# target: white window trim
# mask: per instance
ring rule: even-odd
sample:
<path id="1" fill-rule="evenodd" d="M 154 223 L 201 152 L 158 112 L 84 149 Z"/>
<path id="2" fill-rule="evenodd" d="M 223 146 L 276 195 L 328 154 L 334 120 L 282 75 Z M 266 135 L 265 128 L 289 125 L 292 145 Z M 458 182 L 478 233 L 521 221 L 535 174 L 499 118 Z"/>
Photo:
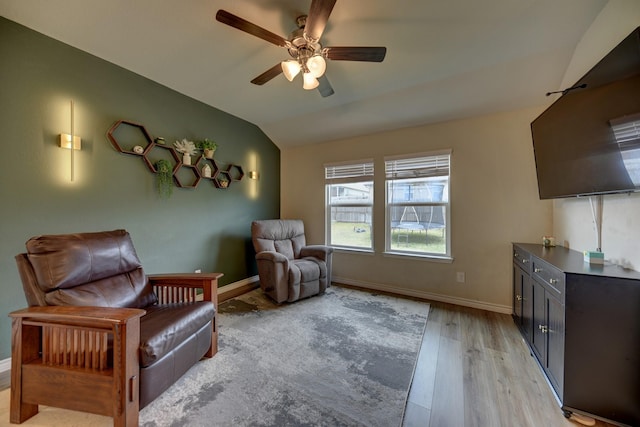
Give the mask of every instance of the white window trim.
<path id="1" fill-rule="evenodd" d="M 385 171 L 385 246 L 384 256 L 395 256 L 403 258 L 409 257 L 447 263 L 453 261 L 451 245 L 451 219 L 450 189 L 452 162 L 451 155 L 453 150 L 449 149 L 442 150 L 384 157 Z M 389 186 L 392 181 L 400 181 L 411 178 L 390 178 L 387 173 L 387 162 L 397 160 L 407 160 L 425 157 L 430 157 L 445 156 L 449 156 L 448 169 L 447 173 L 440 176 L 447 176 L 449 185 L 446 186 L 446 202 L 411 202 L 389 203 Z M 409 251 L 404 251 L 396 249 L 391 249 L 391 211 L 394 206 L 445 206 L 445 238 L 446 254 Z M 435 174 L 430 176 L 439 176 Z"/>
<path id="2" fill-rule="evenodd" d="M 366 159 L 328 163 L 323 165 L 325 172 L 325 244 L 330 245 L 337 250 L 352 252 L 373 253 L 375 248 L 374 241 L 374 215 L 375 201 L 372 194 L 371 202 L 366 204 L 360 203 L 344 203 L 333 205 L 329 203 L 331 195 L 329 189 L 331 185 L 346 183 L 371 182 L 374 183 L 374 161 L 371 157 Z M 366 248 L 353 246 L 337 245 L 331 243 L 331 206 L 350 207 L 370 207 L 371 211 L 371 248 Z M 356 166 L 353 170 L 359 169 L 358 165 L 363 165 L 361 173 L 357 173 L 350 175 L 327 177 L 328 169 L 333 167 L 352 166 Z"/>

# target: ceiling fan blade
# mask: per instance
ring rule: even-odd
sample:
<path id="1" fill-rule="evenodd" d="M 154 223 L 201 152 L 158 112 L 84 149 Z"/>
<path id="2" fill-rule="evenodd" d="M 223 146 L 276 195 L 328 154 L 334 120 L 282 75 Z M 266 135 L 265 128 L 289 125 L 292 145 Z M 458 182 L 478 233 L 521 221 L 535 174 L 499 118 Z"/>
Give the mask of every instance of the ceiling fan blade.
<path id="1" fill-rule="evenodd" d="M 274 66 L 252 80 L 251 79 L 251 83 L 258 85 L 263 85 L 283 72 L 282 67 L 280 62 Z"/>
<path id="2" fill-rule="evenodd" d="M 319 84 L 318 88 L 317 88 L 320 93 L 322 97 L 327 97 L 334 94 L 335 93 L 329 81 L 326 76 L 327 75 L 322 75 L 319 79 L 318 77 Z"/>
<path id="3" fill-rule="evenodd" d="M 260 38 L 281 47 L 287 47 L 288 41 L 282 37 L 250 22 L 231 13 L 221 9 L 216 14 L 216 20 L 223 23 L 252 35 Z"/>
<path id="4" fill-rule="evenodd" d="M 386 53 L 386 47 L 327 47 L 325 49 L 327 58 L 333 60 L 358 61 L 377 62 L 381 62 L 384 60 Z"/>
<path id="5" fill-rule="evenodd" d="M 312 0 L 305 26 L 304 34 L 310 39 L 317 42 L 320 38 L 325 28 L 329 17 L 336 2 L 336 0 Z"/>

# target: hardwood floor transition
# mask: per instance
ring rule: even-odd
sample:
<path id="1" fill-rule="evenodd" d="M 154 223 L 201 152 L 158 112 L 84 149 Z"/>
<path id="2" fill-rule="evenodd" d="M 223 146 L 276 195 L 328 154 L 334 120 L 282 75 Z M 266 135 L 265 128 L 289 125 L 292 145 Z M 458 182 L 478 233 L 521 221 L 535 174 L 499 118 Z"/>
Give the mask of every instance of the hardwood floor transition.
<path id="1" fill-rule="evenodd" d="M 431 308 L 413 381 L 408 400 L 403 427 L 510 427 L 514 426 L 573 427 L 581 425 L 564 417 L 553 394 L 536 362 L 509 315 L 502 314 L 437 302 L 430 302 Z M 602 427 L 614 425 L 597 420 L 595 426 Z"/>

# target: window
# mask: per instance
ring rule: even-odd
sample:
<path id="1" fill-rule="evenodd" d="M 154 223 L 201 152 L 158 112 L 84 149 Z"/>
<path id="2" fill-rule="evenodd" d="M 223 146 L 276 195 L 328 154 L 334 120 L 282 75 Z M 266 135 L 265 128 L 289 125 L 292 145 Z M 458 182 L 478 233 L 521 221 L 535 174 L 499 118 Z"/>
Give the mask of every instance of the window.
<path id="1" fill-rule="evenodd" d="M 374 169 L 372 159 L 355 162 L 325 165 L 327 236 L 327 243 L 332 246 L 348 249 L 373 250 L 372 231 L 373 193 L 373 177 Z"/>
<path id="2" fill-rule="evenodd" d="M 386 193 L 386 251 L 399 254 L 441 257 L 450 257 L 449 196 L 450 156 L 451 151 L 417 154 L 410 156 L 385 157 Z"/>

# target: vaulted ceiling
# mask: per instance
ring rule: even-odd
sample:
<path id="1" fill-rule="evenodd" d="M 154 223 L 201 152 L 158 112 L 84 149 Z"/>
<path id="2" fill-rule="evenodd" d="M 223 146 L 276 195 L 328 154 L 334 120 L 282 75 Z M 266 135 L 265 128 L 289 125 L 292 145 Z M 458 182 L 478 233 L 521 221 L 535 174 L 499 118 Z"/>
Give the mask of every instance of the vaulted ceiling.
<path id="1" fill-rule="evenodd" d="M 337 0 L 321 40 L 324 46 L 387 46 L 387 55 L 382 63 L 328 61 L 326 75 L 335 91 L 334 95 L 324 98 L 315 90 L 303 90 L 300 76 L 290 83 L 282 74 L 262 86 L 250 84 L 252 79 L 289 56 L 286 50 L 215 21 L 216 10 L 224 9 L 285 38 L 296 28 L 296 17 L 308 12 L 312 0 L 64 0 L 0 0 L 0 15 L 137 73 L 198 100 L 256 124 L 280 147 L 322 142 L 394 129 L 550 103 L 545 92 L 558 89 L 577 43 L 607 2 L 602 0 Z"/>

